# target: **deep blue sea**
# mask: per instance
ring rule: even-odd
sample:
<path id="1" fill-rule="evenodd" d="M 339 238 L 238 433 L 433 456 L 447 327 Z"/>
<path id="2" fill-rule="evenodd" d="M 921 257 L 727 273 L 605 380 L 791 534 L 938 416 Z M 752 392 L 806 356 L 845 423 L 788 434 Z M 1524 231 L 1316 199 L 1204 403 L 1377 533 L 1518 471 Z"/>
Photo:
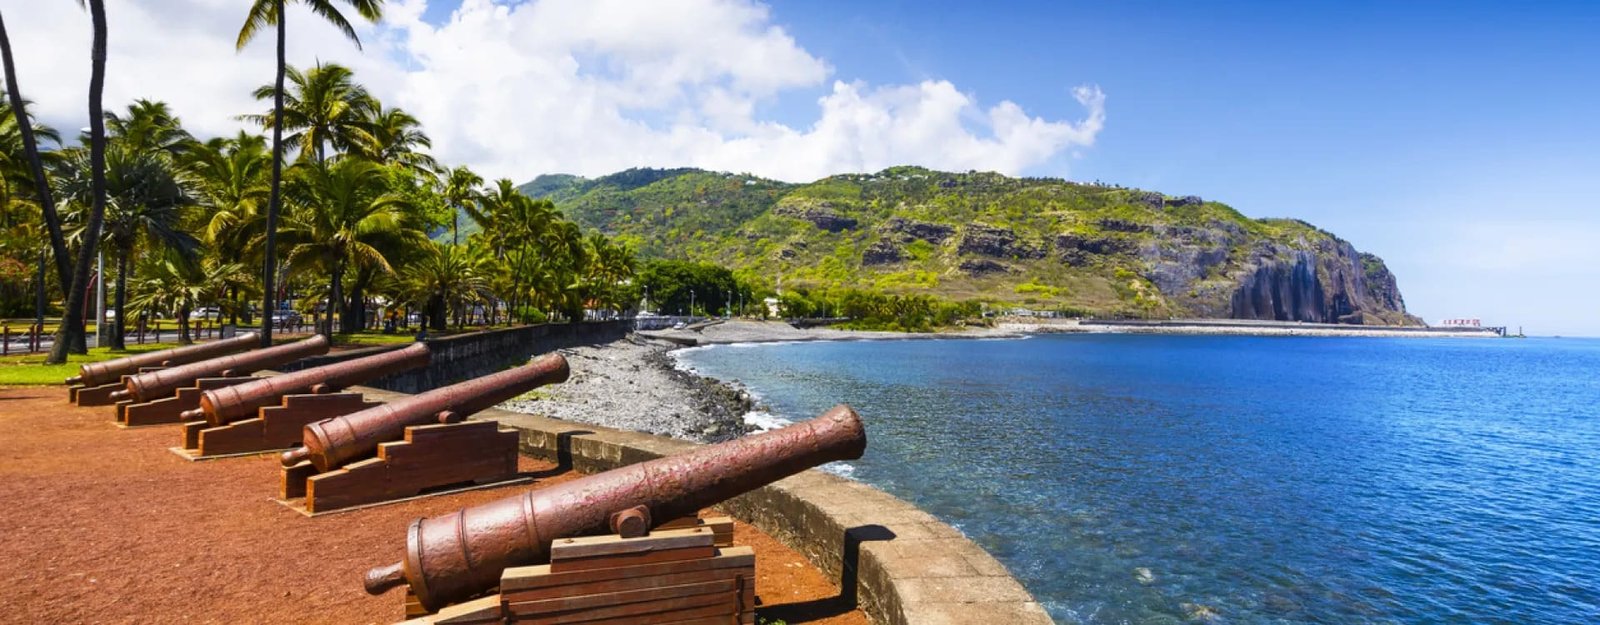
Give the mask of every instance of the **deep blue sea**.
<path id="1" fill-rule="evenodd" d="M 957 527 L 1007 565 L 1061 623 L 1600 623 L 1600 340 L 1396 339 L 1074 335 L 1025 339 L 853 342 L 723 346 L 680 352 L 681 362 L 704 374 L 745 384 L 782 418 L 806 419 L 841 401 L 857 408 L 869 425 L 869 450 L 843 472 L 912 502 Z"/>

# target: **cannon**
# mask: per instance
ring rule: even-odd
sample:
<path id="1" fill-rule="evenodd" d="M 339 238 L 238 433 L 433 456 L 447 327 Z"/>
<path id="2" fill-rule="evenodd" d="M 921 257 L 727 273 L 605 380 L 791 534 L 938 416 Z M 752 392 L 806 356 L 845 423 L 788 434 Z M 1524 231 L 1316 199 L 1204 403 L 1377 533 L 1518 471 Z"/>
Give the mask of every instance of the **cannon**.
<path id="1" fill-rule="evenodd" d="M 370 455 L 380 444 L 401 438 L 407 427 L 432 423 L 452 423 L 540 386 L 565 381 L 570 374 L 566 358 L 553 353 L 519 367 L 426 392 L 350 414 L 307 425 L 303 432 L 303 446 L 282 454 L 282 466 L 291 467 L 309 459 L 318 471 L 327 472 L 349 461 Z"/>
<path id="2" fill-rule="evenodd" d="M 404 561 L 370 570 L 363 581 L 368 593 L 376 595 L 407 583 L 424 607 L 432 611 L 496 587 L 505 568 L 549 562 L 552 540 L 605 530 L 615 514 L 626 527 L 629 510 L 642 506 L 651 519 L 669 519 L 684 516 L 817 465 L 832 461 L 859 458 L 866 448 L 866 433 L 858 414 L 842 404 L 813 419 L 779 429 L 542 488 L 437 517 L 415 519 L 408 527 Z"/>
<path id="3" fill-rule="evenodd" d="M 213 427 L 256 416 L 259 408 L 277 404 L 285 395 L 332 392 L 373 379 L 425 366 L 430 362 L 431 352 L 424 343 L 415 343 L 404 348 L 346 361 L 265 378 L 238 385 L 209 390 L 201 394 L 200 407 L 181 413 L 185 421 L 204 419 Z"/>
<path id="4" fill-rule="evenodd" d="M 243 376 L 258 370 L 267 369 L 307 357 L 326 353 L 330 347 L 327 337 L 319 335 L 305 340 L 242 353 L 223 356 L 126 378 L 125 390 L 112 393 L 111 398 L 117 401 L 132 399 L 137 402 L 146 402 L 173 395 L 178 389 L 192 385 L 200 378 Z"/>
<path id="5" fill-rule="evenodd" d="M 256 333 L 247 333 L 232 338 L 174 348 L 81 365 L 79 375 L 66 379 L 67 385 L 80 384 L 91 386 L 116 382 L 124 375 L 138 374 L 141 368 L 161 366 L 169 367 L 218 357 L 250 349 L 260 342 Z"/>

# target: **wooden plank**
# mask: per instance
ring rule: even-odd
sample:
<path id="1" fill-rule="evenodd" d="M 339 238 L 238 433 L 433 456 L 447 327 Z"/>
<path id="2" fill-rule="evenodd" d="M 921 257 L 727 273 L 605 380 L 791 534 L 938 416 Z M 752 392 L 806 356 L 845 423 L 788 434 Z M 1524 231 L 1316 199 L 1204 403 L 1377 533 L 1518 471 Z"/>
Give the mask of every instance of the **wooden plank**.
<path id="1" fill-rule="evenodd" d="M 316 468 L 308 459 L 290 467 L 282 468 L 281 475 L 280 494 L 282 499 L 288 500 L 305 496 L 307 479 L 311 476 L 316 474 Z"/>
<path id="2" fill-rule="evenodd" d="M 413 429 L 427 429 L 429 433 L 419 439 L 380 443 L 377 457 L 361 460 L 334 471 L 308 478 L 305 493 L 305 509 L 312 513 L 415 496 L 426 491 L 464 484 L 484 484 L 504 481 L 515 477 L 519 435 L 513 430 L 500 430 L 494 421 L 407 427 L 408 440 Z"/>
<path id="3" fill-rule="evenodd" d="M 128 405 L 120 411 L 121 422 L 128 427 L 177 423 L 181 421 L 180 414 L 184 411 L 198 407 L 198 394 L 192 398 L 182 397 L 170 397 L 147 402 Z"/>
<path id="4" fill-rule="evenodd" d="M 77 386 L 72 392 L 71 399 L 76 405 L 85 407 L 94 406 L 112 405 L 116 402 L 109 397 L 112 392 L 125 389 L 125 384 L 117 382 L 91 387 Z"/>
<path id="5" fill-rule="evenodd" d="M 576 621 L 559 620 L 555 622 L 568 623 L 575 625 L 639 625 L 643 624 L 662 625 L 668 624 L 727 625 L 736 621 L 737 616 L 726 605 L 712 604 L 674 609 L 669 608 L 654 612 L 632 615 Z M 521 617 L 512 616 L 509 622 L 516 623 L 540 622 L 538 617 L 526 621 Z"/>
<path id="6" fill-rule="evenodd" d="M 504 621 L 502 609 L 502 603 L 497 595 L 491 595 L 463 603 L 445 607 L 436 614 L 428 618 L 426 622 L 438 625 L 475 625 L 481 623 L 500 623 Z M 415 597 L 408 592 L 408 598 Z"/>
<path id="7" fill-rule="evenodd" d="M 196 421 L 184 422 L 181 448 L 188 450 L 199 448 L 200 431 L 210 426 L 206 421 Z"/>
<path id="8" fill-rule="evenodd" d="M 495 421 L 483 420 L 468 420 L 450 424 L 433 424 L 417 426 L 410 426 L 406 428 L 404 440 L 412 442 L 418 442 L 435 438 L 449 438 L 457 436 L 472 434 L 486 434 L 498 431 L 499 423 Z"/>
<path id="9" fill-rule="evenodd" d="M 675 549 L 689 547 L 712 546 L 714 538 L 712 532 L 703 528 L 687 528 L 689 529 L 658 531 L 642 537 L 624 538 L 613 535 L 567 538 L 553 541 L 551 551 L 552 562 L 603 555 L 632 554 L 667 549 Z"/>
<path id="10" fill-rule="evenodd" d="M 415 594 L 413 590 L 408 587 L 406 591 L 403 603 L 404 618 L 409 619 L 430 614 L 430 611 L 425 608 L 421 605 L 420 600 Z"/>
<path id="11" fill-rule="evenodd" d="M 528 601 L 513 602 L 517 615 L 556 614 L 599 607 L 642 602 L 650 602 L 717 593 L 731 599 L 737 588 L 737 580 L 732 578 L 668 586 L 657 586 L 614 592 L 606 592 Z"/>
<path id="12" fill-rule="evenodd" d="M 586 594 L 620 592 L 662 586 L 668 586 L 724 580 L 737 580 L 743 576 L 753 575 L 753 567 L 737 567 L 733 568 L 716 568 L 656 575 L 631 575 L 627 577 L 583 583 L 503 591 L 502 596 L 505 600 L 514 602 L 531 601 Z M 700 561 L 710 563 L 713 558 Z"/>
<path id="13" fill-rule="evenodd" d="M 716 551 L 716 547 L 708 546 L 660 550 L 634 554 L 624 554 L 600 556 L 551 563 L 551 572 L 562 572 L 619 567 L 713 557 Z"/>
<path id="14" fill-rule="evenodd" d="M 634 575 L 651 576 L 709 569 L 740 568 L 753 568 L 755 560 L 753 549 L 749 547 L 735 547 L 720 550 L 717 556 L 699 561 L 654 563 L 630 568 L 614 568 L 564 572 L 552 572 L 549 564 L 507 568 L 501 577 L 502 592 L 586 583 L 623 578 Z"/>
<path id="15" fill-rule="evenodd" d="M 739 613 L 731 595 L 731 583 L 662 588 L 630 593 L 617 593 L 562 600 L 509 603 L 504 604 L 505 613 L 517 623 L 550 624 L 605 622 L 610 619 L 628 618 L 635 622 L 646 621 L 646 615 L 697 608 L 707 608 L 710 615 L 725 614 L 731 617 Z"/>

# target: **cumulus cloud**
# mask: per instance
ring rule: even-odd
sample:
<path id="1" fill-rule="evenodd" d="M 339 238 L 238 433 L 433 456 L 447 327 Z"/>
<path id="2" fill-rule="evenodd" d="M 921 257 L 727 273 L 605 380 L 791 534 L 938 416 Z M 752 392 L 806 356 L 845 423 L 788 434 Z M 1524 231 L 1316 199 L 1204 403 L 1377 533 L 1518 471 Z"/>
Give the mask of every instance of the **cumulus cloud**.
<path id="1" fill-rule="evenodd" d="M 1068 150 L 1092 145 L 1104 122 L 1104 96 L 1097 87 L 1078 87 L 1072 94 L 1086 112 L 1080 120 L 1049 120 L 1031 115 L 1011 100 L 986 105 L 946 80 L 875 86 L 840 76 L 775 23 L 765 6 L 750 0 L 534 0 L 516 3 L 464 0 L 442 24 L 423 20 L 430 0 L 390 0 L 383 23 L 357 26 L 366 50 L 360 51 L 304 9 L 290 9 L 289 62 L 302 67 L 320 60 L 350 65 L 363 83 L 388 104 L 403 107 L 422 119 L 443 161 L 468 164 L 488 176 L 523 180 L 540 173 L 561 172 L 596 175 L 634 166 L 695 166 L 797 180 L 903 164 L 1022 173 Z M 228 134 L 240 127 L 236 114 L 264 109 L 249 93 L 272 78 L 272 32 L 237 55 L 232 44 L 245 9 L 234 0 L 125 0 L 110 4 L 111 59 L 106 101 L 114 109 L 137 97 L 167 100 L 199 135 Z M 32 2 L 6 12 L 25 94 L 39 103 L 37 114 L 68 130 L 82 125 L 88 66 L 88 17 L 71 2 Z M 761 118 L 763 105 L 818 91 L 814 121 L 802 128 Z"/>

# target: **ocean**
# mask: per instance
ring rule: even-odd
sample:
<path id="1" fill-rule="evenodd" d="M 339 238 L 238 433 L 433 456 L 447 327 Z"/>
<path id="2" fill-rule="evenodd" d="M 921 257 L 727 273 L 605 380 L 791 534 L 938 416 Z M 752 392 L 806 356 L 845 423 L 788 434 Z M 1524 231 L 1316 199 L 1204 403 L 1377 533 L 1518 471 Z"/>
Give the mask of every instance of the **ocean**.
<path id="1" fill-rule="evenodd" d="M 746 386 L 769 407 L 768 421 L 809 418 L 840 402 L 853 405 L 868 423 L 869 447 L 864 459 L 828 468 L 908 500 L 956 527 L 1003 562 L 1060 623 L 1600 623 L 1600 339 L 1413 339 L 1056 335 L 1017 340 L 876 341 L 721 346 L 678 351 L 680 363 L 700 373 Z"/>

